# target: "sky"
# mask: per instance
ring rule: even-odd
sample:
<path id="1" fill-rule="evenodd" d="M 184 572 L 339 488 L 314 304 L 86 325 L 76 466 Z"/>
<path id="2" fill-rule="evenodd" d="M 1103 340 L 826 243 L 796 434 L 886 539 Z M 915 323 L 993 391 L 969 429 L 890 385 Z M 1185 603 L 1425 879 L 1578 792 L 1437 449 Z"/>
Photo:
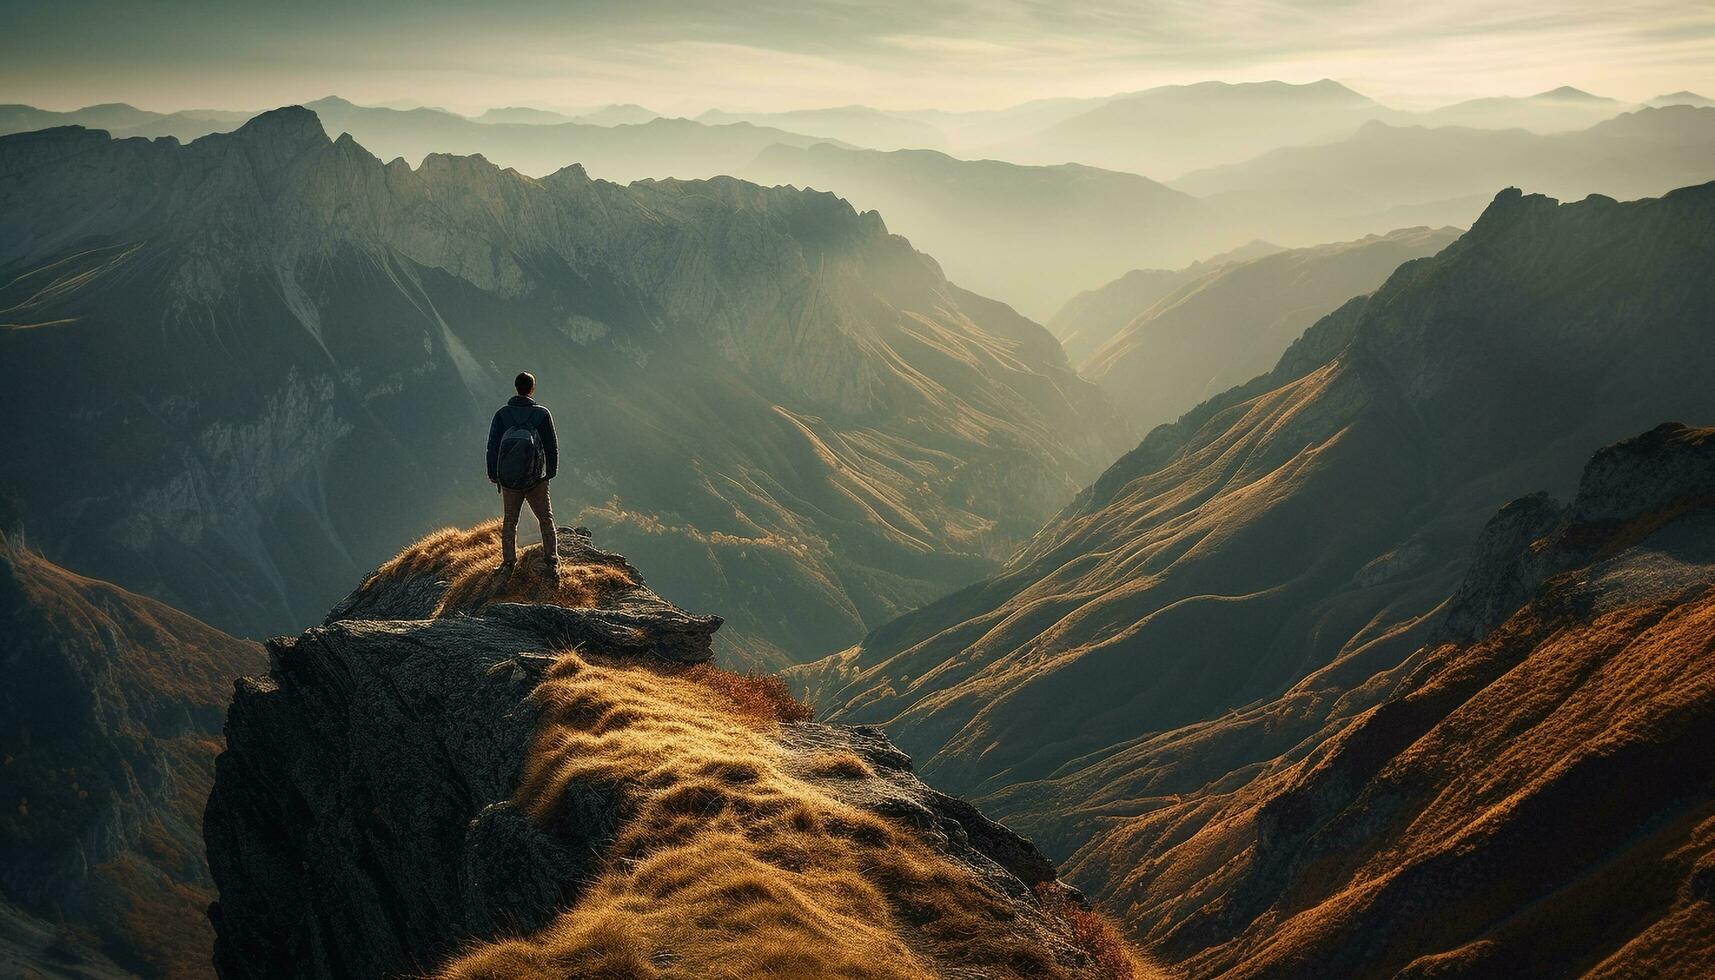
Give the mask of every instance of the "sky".
<path id="1" fill-rule="evenodd" d="M 886 108 L 992 109 L 1036 98 L 1097 95 L 1203 80 L 1306 82 L 1328 77 L 1400 108 L 1421 108 L 1481 95 L 1524 95 L 1566 85 L 1630 101 L 1688 88 L 1715 97 L 1715 0 L 1147 0 L 1140 2 L 1021 0 L 496 0 L 481 4 L 426 0 L 219 2 L 212 0 L 0 0 L 0 102 L 61 109 L 117 100 L 160 111 L 188 108 L 256 109 L 338 95 L 356 102 L 430 104 L 468 112 L 505 104 L 572 110 L 625 101 L 670 114 L 692 114 L 707 108 L 765 111 L 860 103 Z"/>

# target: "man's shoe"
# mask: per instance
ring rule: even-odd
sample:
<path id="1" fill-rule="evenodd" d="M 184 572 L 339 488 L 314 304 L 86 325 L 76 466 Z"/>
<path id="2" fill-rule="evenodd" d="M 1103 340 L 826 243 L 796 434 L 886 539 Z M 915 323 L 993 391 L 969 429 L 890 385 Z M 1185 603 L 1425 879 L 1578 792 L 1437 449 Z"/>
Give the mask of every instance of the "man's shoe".
<path id="1" fill-rule="evenodd" d="M 496 576 L 505 579 L 510 577 L 514 569 L 514 562 L 503 560 L 495 569 Z"/>
<path id="2" fill-rule="evenodd" d="M 547 565 L 545 568 L 545 575 L 549 582 L 557 585 L 560 580 L 560 572 L 557 565 Z"/>

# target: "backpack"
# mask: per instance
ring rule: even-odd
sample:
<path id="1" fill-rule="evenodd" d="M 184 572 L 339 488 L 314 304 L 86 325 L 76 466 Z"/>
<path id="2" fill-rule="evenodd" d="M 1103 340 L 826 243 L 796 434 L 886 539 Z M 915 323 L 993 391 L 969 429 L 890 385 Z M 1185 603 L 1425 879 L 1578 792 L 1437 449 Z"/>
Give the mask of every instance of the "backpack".
<path id="1" fill-rule="evenodd" d="M 502 487 L 517 491 L 526 491 L 538 483 L 546 476 L 546 460 L 539 435 L 531 423 L 534 416 L 533 410 L 526 407 L 524 421 L 511 423 L 500 439 L 496 469 L 498 481 Z"/>

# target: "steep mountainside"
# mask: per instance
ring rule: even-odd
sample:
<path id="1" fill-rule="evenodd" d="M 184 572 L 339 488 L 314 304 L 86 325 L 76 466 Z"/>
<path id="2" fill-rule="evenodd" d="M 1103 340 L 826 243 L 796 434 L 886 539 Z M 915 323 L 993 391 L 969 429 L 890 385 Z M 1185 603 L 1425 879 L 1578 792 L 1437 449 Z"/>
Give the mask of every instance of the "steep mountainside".
<path id="1" fill-rule="evenodd" d="M 538 181 L 473 158 L 431 156 L 420 169 L 382 163 L 349 138 L 330 142 L 312 113 L 292 107 L 183 147 L 67 128 L 0 139 L 0 411 L 10 418 L 54 419 L 6 433 L 0 471 L 32 538 L 57 558 L 157 596 L 227 629 L 261 634 L 314 620 L 334 597 L 326 590 L 395 551 L 425 523 L 474 522 L 499 506 L 480 463 L 488 420 L 520 368 L 532 370 L 557 418 L 566 459 L 553 489 L 559 513 L 600 524 L 631 553 L 654 563 L 668 595 L 728 610 L 734 651 L 756 662 L 782 663 L 846 645 L 901 609 L 973 578 L 1055 511 L 1114 454 L 1117 426 L 1098 391 L 1072 374 L 1049 334 L 1005 307 L 948 285 L 933 262 L 833 195 L 765 189 L 733 180 L 612 185 L 572 167 Z M 101 477 L 68 477 L 50 458 Z"/>
<path id="2" fill-rule="evenodd" d="M 1670 189 L 1715 178 L 1715 109 L 1676 106 L 1638 110 L 1577 132 L 1542 135 L 1518 129 L 1430 128 L 1369 123 L 1346 141 L 1276 150 L 1245 162 L 1194 172 L 1172 182 L 1173 186 L 1251 221 L 1253 234 L 1295 245 L 1309 235 L 1319 241 L 1408 224 L 1467 225 L 1498 186 L 1526 186 L 1570 200 L 1597 193 L 1623 199 L 1662 193 Z"/>
<path id="3" fill-rule="evenodd" d="M 360 977 L 432 974 L 449 977 L 1136 977 L 1139 966 L 1030 843 L 912 776 L 910 760 L 874 731 L 813 724 L 776 682 L 728 674 L 707 664 L 718 618 L 691 616 L 658 598 L 623 558 L 596 550 L 582 528 L 560 535 L 564 581 L 553 591 L 538 577 L 501 586 L 490 572 L 498 541 L 492 523 L 470 532 L 440 531 L 377 570 L 318 627 L 271 644 L 271 673 L 239 682 L 204 828 L 218 889 L 216 958 L 222 977 Z"/>
<path id="4" fill-rule="evenodd" d="M 1377 289 L 1403 262 L 1435 254 L 1458 237 L 1459 229 L 1419 227 L 1351 241 L 1293 250 L 1217 267 L 1135 312 L 1129 324 L 1078 366 L 1085 376 L 1101 385 L 1122 413 L 1142 431 L 1172 420 L 1204 400 L 1269 370 L 1288 346 L 1312 324 L 1353 297 Z"/>
<path id="5" fill-rule="evenodd" d="M 1151 308 L 1160 300 L 1226 264 L 1264 257 L 1282 251 L 1281 247 L 1257 239 L 1236 249 L 1175 269 L 1135 269 L 1105 285 L 1072 296 L 1045 324 L 1061 343 L 1074 367 L 1081 367 L 1110 339 L 1128 326 L 1138 314 Z"/>
<path id="6" fill-rule="evenodd" d="M 1104 765 L 1112 814 L 1139 813 L 1152 797 L 1188 792 L 1273 754 L 1264 726 L 1226 739 L 1199 740 L 1214 721 L 1320 675 L 1336 697 L 1403 662 L 1422 640 L 1431 614 L 1459 582 L 1474 533 L 1501 502 L 1540 488 L 1564 491 L 1591 449 L 1670 417 L 1714 417 L 1715 195 L 1714 183 L 1627 205 L 1596 197 L 1569 205 L 1511 190 L 1500 194 L 1471 231 L 1435 257 L 1405 264 L 1382 288 L 1322 319 L 1288 350 L 1275 370 L 1154 431 L 1013 558 L 1001 574 L 890 623 L 848 653 L 794 673 L 840 720 L 880 723 L 942 783 L 986 798 L 1057 853 L 1070 853 L 1092 829 L 1065 814 L 1065 790 L 1039 781 Z"/>
<path id="7" fill-rule="evenodd" d="M 236 677 L 262 669 L 266 660 L 259 645 L 238 640 L 153 601 L 67 571 L 9 541 L 0 541 L 0 802 L 0 975 L 209 977 L 211 933 L 204 910 L 214 894 L 200 835 L 202 807 L 213 777 L 222 720 Z"/>
<path id="8" fill-rule="evenodd" d="M 1191 793 L 1134 801 L 1134 815 L 1106 819 L 1072 864 L 1088 880 L 1101 882 L 1140 935 L 1192 977 L 1296 977 L 1693 976 L 1715 963 L 1715 707 L 1715 431 L 1673 424 L 1605 449 L 1591 462 L 1569 507 L 1538 494 L 1509 504 L 1484 530 L 1467 577 L 1445 611 L 1439 639 L 1344 703 L 1310 697 L 1310 681 L 1289 697 L 1211 726 L 1205 744 L 1231 737 L 1221 728 L 1299 728 L 1320 708 L 1326 725 L 1298 742 L 1274 735 L 1280 755 Z"/>
<path id="9" fill-rule="evenodd" d="M 1024 166 L 993 160 L 961 160 L 932 150 L 903 150 L 887 153 L 824 144 L 807 147 L 771 146 L 739 174 L 764 184 L 781 183 L 835 192 L 860 208 L 880 210 L 893 228 L 938 257 L 954 282 L 1007 301 L 1031 317 L 1046 317 L 1072 294 L 1140 266 L 1183 263 L 1244 240 L 1218 226 L 1198 201 L 1144 177 L 1078 165 Z"/>

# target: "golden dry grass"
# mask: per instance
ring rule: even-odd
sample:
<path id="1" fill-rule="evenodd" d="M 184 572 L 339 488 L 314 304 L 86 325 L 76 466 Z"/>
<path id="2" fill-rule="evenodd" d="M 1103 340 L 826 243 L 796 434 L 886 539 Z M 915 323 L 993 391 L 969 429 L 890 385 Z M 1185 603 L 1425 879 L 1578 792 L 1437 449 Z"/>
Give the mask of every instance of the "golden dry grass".
<path id="1" fill-rule="evenodd" d="M 448 527 L 429 534 L 377 569 L 364 584 L 365 590 L 378 582 L 410 577 L 429 577 L 449 583 L 432 615 L 436 617 L 477 610 L 496 602 L 550 603 L 574 608 L 600 605 L 613 594 L 638 584 L 622 565 L 561 563 L 558 584 L 549 580 L 544 571 L 540 543 L 519 549 L 517 565 L 507 580 L 495 573 L 501 552 L 500 538 L 501 520 L 494 519 L 467 529 Z"/>
<path id="2" fill-rule="evenodd" d="M 1044 882 L 1035 888 L 1038 899 L 1048 911 L 1067 922 L 1075 942 L 1089 954 L 1098 966 L 1101 974 L 1114 980 L 1140 980 L 1152 974 L 1139 959 L 1117 926 L 1105 916 L 1072 900 L 1066 893 Z"/>
<path id="3" fill-rule="evenodd" d="M 807 762 L 782 748 L 771 721 L 724 693 L 731 684 L 711 686 L 696 672 L 646 669 L 567 654 L 532 695 L 542 718 L 514 800 L 540 825 L 553 828 L 568 796 L 591 784 L 624 787 L 635 810 L 578 903 L 538 934 L 479 945 L 444 968 L 447 978 L 679 977 L 886 978 L 932 976 L 955 963 L 998 977 L 1066 976 L 1017 909 L 962 868 L 886 821 L 837 798 L 823 780 L 870 778 L 868 766 L 851 753 L 826 753 Z"/>

